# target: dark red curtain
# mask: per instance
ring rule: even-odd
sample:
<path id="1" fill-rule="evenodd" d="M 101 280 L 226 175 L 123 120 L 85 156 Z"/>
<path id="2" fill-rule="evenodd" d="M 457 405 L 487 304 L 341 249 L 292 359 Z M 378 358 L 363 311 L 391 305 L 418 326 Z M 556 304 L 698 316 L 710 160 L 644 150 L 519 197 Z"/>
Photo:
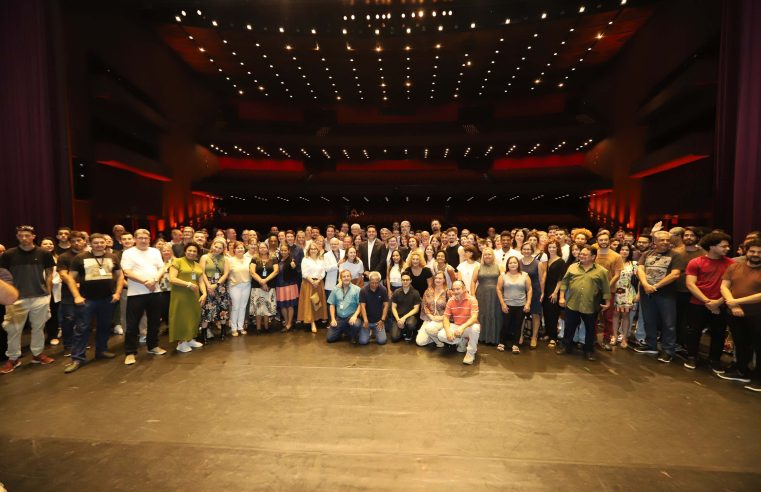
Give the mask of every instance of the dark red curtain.
<path id="1" fill-rule="evenodd" d="M 739 2 L 739 18 L 738 27 L 739 41 L 738 48 L 737 123 L 736 127 L 733 211 L 733 233 L 739 239 L 752 229 L 761 229 L 761 3 L 756 0 L 743 0 Z"/>
<path id="2" fill-rule="evenodd" d="M 65 136 L 61 123 L 62 109 L 60 103 L 61 86 L 56 76 L 56 61 L 54 53 L 57 19 L 53 11 L 55 3 L 44 0 L 0 1 L 0 239 L 6 246 L 15 244 L 15 225 L 32 224 L 39 230 L 38 237 L 56 232 L 55 228 L 71 219 L 70 179 L 65 151 L 61 143 Z"/>

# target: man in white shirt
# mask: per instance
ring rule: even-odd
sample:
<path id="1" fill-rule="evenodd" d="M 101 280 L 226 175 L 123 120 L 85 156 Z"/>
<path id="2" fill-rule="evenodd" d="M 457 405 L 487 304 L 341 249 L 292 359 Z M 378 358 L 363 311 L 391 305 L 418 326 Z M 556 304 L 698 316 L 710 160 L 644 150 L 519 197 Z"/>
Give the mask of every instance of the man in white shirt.
<path id="1" fill-rule="evenodd" d="M 561 245 L 561 256 L 564 261 L 567 261 L 570 255 L 570 246 L 567 242 L 567 230 L 559 228 L 555 230 L 555 237 Z"/>
<path id="2" fill-rule="evenodd" d="M 136 246 L 125 251 L 122 256 L 121 263 L 124 274 L 128 281 L 127 320 L 127 329 L 125 339 L 125 365 L 131 365 L 136 362 L 135 355 L 137 354 L 139 325 L 140 320 L 145 312 L 147 318 L 147 342 L 148 352 L 155 355 L 163 355 L 167 352 L 158 345 L 160 317 L 162 308 L 162 301 L 158 286 L 164 274 L 164 264 L 160 252 L 155 248 L 150 247 L 150 233 L 144 229 L 139 229 L 134 234 Z"/>
<path id="3" fill-rule="evenodd" d="M 326 299 L 330 294 L 336 287 L 338 282 L 338 263 L 345 255 L 345 251 L 340 248 L 342 242 L 336 237 L 332 237 L 329 242 L 329 250 L 324 254 L 323 259 L 326 273 L 325 281 Z"/>

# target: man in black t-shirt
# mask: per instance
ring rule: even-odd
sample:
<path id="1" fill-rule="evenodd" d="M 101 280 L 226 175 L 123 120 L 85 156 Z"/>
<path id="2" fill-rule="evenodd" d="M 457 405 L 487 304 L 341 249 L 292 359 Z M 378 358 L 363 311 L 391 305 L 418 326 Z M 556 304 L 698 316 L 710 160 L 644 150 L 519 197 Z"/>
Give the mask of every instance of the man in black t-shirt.
<path id="1" fill-rule="evenodd" d="M 119 302 L 124 284 L 124 280 L 119 259 L 114 253 L 106 253 L 106 239 L 100 234 L 92 234 L 91 239 L 92 251 L 79 253 L 73 260 L 66 276 L 66 283 L 71 292 L 76 309 L 76 321 L 73 339 L 71 362 L 65 368 L 66 373 L 73 372 L 86 362 L 86 351 L 92 319 L 96 318 L 96 359 L 105 358 L 112 359 L 116 355 L 108 351 L 107 343 L 109 336 L 111 315 L 115 305 Z"/>
<path id="2" fill-rule="evenodd" d="M 84 250 L 86 246 L 85 234 L 80 231 L 71 231 L 69 235 L 70 248 L 66 250 L 58 257 L 57 266 L 57 270 L 61 279 L 61 300 L 58 310 L 63 341 L 64 351 L 69 353 L 72 345 L 72 339 L 75 320 L 75 312 L 73 296 L 68 286 L 67 279 L 73 259 Z"/>
<path id="3" fill-rule="evenodd" d="M 57 232 L 56 236 L 57 242 L 54 247 L 54 253 L 59 256 L 71 248 L 71 236 L 72 230 L 68 227 L 60 227 Z"/>
<path id="4" fill-rule="evenodd" d="M 446 257 L 448 265 L 452 266 L 455 270 L 460 263 L 459 249 L 460 245 L 457 236 L 457 230 L 453 228 L 448 229 L 446 234 L 447 244 L 445 250 Z"/>
<path id="5" fill-rule="evenodd" d="M 45 342 L 44 328 L 46 322 L 50 317 L 50 296 L 52 289 L 53 270 L 55 263 L 52 254 L 35 246 L 35 232 L 33 226 L 18 226 L 17 231 L 18 247 L 10 249 L 0 257 L 0 267 L 9 270 L 14 279 L 15 286 L 19 292 L 19 300 L 7 307 L 3 323 L 3 327 L 8 334 L 8 348 L 6 352 L 8 359 L 0 370 L 2 374 L 10 373 L 21 364 L 21 333 L 28 318 L 31 324 L 32 334 L 30 347 L 33 357 L 32 362 L 38 364 L 48 364 L 55 361 L 43 353 Z"/>
<path id="6" fill-rule="evenodd" d="M 417 315 L 420 310 L 421 298 L 417 290 L 412 287 L 410 274 L 406 271 L 401 275 L 402 287 L 393 292 L 392 299 L 392 313 L 394 320 L 390 325 L 392 343 L 398 342 L 403 335 L 406 342 L 415 338 L 415 330 L 417 326 Z"/>

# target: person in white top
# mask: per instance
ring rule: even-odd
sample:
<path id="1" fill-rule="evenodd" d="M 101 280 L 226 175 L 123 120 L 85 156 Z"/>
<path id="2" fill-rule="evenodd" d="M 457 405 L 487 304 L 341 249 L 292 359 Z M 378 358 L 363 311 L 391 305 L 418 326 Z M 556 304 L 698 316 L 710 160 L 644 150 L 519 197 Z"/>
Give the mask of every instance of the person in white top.
<path id="1" fill-rule="evenodd" d="M 332 237 L 329 242 L 329 250 L 323 256 L 323 260 L 326 273 L 325 282 L 326 298 L 336 286 L 338 282 L 338 262 L 344 257 L 345 253 L 340 247 L 342 242 L 336 237 Z"/>
<path id="2" fill-rule="evenodd" d="M 314 241 L 310 245 L 307 251 L 307 255 L 302 259 L 301 264 L 302 284 L 299 297 L 297 317 L 298 322 L 310 324 L 312 333 L 317 333 L 317 329 L 316 320 L 327 320 L 327 306 L 325 294 L 325 288 L 323 280 L 326 275 L 325 265 L 322 257 L 320 257 L 320 249 Z"/>
<path id="3" fill-rule="evenodd" d="M 475 247 L 471 245 L 468 245 L 463 248 L 465 260 L 457 266 L 458 280 L 462 281 L 468 294 L 472 283 L 472 276 L 474 271 L 479 264 L 473 258 L 475 254 Z"/>
<path id="4" fill-rule="evenodd" d="M 245 328 L 246 310 L 250 296 L 252 277 L 250 271 L 251 258 L 245 256 L 246 249 L 243 242 L 237 240 L 233 246 L 233 255 L 228 259 L 230 267 L 228 282 L 228 290 L 231 299 L 230 328 L 233 333 L 239 332 L 244 335 L 248 334 Z"/>
<path id="5" fill-rule="evenodd" d="M 560 256 L 561 256 L 563 260 L 567 262 L 570 255 L 570 246 L 567 242 L 567 231 L 564 229 L 556 229 L 555 232 L 555 237 L 561 245 L 561 252 Z"/>
<path id="6" fill-rule="evenodd" d="M 164 275 L 164 262 L 160 252 L 155 248 L 149 247 L 150 241 L 150 233 L 144 229 L 139 229 L 134 233 L 135 247 L 125 250 L 121 260 L 122 270 L 127 278 L 128 288 L 128 295 L 126 315 L 127 321 L 127 328 L 125 338 L 125 365 L 135 364 L 138 345 L 139 327 L 140 320 L 145 312 L 147 319 L 147 343 L 148 353 L 156 355 L 163 355 L 167 352 L 158 345 L 160 320 L 162 305 L 162 300 L 158 286 Z"/>

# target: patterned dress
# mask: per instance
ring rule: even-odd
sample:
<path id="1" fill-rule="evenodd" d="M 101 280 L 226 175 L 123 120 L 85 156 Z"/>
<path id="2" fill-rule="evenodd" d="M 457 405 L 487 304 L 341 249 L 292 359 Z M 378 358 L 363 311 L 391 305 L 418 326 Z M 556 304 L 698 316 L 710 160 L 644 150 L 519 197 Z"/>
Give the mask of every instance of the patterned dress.
<path id="1" fill-rule="evenodd" d="M 224 272 L 224 257 L 210 254 L 206 256 L 205 274 L 212 285 L 218 285 L 213 291 L 209 292 L 201 310 L 201 321 L 211 323 L 227 321 L 231 305 L 231 300 L 226 285 L 218 282 Z"/>
<path id="2" fill-rule="evenodd" d="M 615 308 L 632 308 L 636 294 L 636 290 L 633 283 L 633 279 L 636 278 L 637 263 L 633 261 L 627 261 L 624 265 L 617 283 L 615 291 Z"/>
<path id="3" fill-rule="evenodd" d="M 274 316 L 276 313 L 276 290 L 274 286 L 274 279 L 267 284 L 269 288 L 266 292 L 256 280 L 252 280 L 252 288 L 250 296 L 249 313 L 249 317 L 264 316 Z M 271 274 L 277 261 L 274 259 L 263 261 L 258 258 L 251 263 L 255 266 L 255 271 L 261 278 L 265 278 Z"/>

